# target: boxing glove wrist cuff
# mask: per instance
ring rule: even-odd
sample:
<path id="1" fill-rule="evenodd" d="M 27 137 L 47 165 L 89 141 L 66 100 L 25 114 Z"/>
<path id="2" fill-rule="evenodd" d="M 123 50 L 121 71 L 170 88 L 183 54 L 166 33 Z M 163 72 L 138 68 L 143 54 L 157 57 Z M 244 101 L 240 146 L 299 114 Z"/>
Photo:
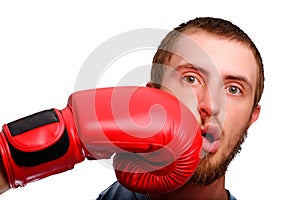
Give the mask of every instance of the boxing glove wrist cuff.
<path id="1" fill-rule="evenodd" d="M 68 161 L 64 164 L 62 166 L 52 163 L 55 160 L 63 159 L 68 153 L 75 140 L 71 140 L 74 131 L 66 129 L 66 127 L 64 118 L 59 110 L 54 109 L 50 109 L 26 117 L 7 124 L 3 126 L 3 130 L 0 136 L 0 146 L 3 164 L 11 187 L 15 188 L 19 186 L 23 186 L 27 183 L 66 170 L 65 168 L 71 168 Z M 84 158 L 81 151 L 77 151 L 76 161 L 70 161 L 74 164 L 83 160 Z"/>

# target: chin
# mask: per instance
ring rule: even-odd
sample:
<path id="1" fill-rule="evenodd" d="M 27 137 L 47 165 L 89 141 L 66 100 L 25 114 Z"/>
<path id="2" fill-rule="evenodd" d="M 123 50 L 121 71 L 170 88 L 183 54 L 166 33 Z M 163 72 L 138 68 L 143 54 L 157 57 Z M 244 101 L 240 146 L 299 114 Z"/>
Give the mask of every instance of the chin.
<path id="1" fill-rule="evenodd" d="M 245 133 L 235 145 L 225 144 L 224 141 L 221 143 L 217 151 L 213 153 L 209 153 L 203 157 L 196 171 L 190 180 L 189 183 L 197 184 L 202 185 L 204 186 L 209 185 L 218 179 L 224 176 L 230 163 L 239 152 L 240 152 L 242 143 L 244 142 L 245 137 L 247 134 Z"/>

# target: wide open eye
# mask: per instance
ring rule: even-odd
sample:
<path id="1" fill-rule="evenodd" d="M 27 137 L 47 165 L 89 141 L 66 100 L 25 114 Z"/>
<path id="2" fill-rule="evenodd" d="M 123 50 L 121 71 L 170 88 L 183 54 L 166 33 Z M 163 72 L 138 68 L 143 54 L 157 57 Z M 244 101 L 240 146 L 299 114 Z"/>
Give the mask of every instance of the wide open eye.
<path id="1" fill-rule="evenodd" d="M 189 85 L 199 84 L 199 83 L 198 79 L 194 76 L 188 75 L 189 76 L 184 76 L 183 79 L 186 83 L 191 84 Z"/>
<path id="2" fill-rule="evenodd" d="M 242 93 L 241 89 L 240 89 L 236 86 L 230 86 L 226 88 L 226 91 L 231 94 L 234 95 L 241 95 Z"/>

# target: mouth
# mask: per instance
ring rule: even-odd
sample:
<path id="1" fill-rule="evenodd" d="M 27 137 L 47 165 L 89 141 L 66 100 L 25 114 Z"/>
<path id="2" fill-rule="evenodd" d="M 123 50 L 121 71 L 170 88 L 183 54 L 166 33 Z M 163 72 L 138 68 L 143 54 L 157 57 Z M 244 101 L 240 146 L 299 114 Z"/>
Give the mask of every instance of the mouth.
<path id="1" fill-rule="evenodd" d="M 206 153 L 214 153 L 218 150 L 220 141 L 220 137 L 221 133 L 220 129 L 216 126 L 210 126 L 202 130 L 203 143 L 202 148 Z"/>
<path id="2" fill-rule="evenodd" d="M 215 139 L 211 133 L 203 133 L 202 135 L 208 142 L 212 143 L 216 140 Z"/>

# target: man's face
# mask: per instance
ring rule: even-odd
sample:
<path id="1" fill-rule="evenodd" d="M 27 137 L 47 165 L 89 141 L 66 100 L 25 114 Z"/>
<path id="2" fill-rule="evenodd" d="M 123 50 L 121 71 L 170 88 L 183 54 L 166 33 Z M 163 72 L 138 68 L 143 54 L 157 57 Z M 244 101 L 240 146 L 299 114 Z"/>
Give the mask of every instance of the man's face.
<path id="1" fill-rule="evenodd" d="M 250 49 L 237 42 L 218 38 L 209 34 L 196 32 L 192 34 L 188 34 L 188 39 L 182 39 L 178 44 L 174 50 L 175 53 L 169 61 L 161 84 L 163 89 L 175 96 L 188 106 L 199 122 L 203 135 L 203 145 L 202 152 L 203 158 L 197 171 L 191 181 L 205 185 L 210 183 L 224 175 L 228 165 L 235 155 L 239 150 L 249 126 L 258 118 L 260 108 L 258 105 L 253 111 L 253 105 L 257 76 L 257 66 L 253 55 Z"/>

